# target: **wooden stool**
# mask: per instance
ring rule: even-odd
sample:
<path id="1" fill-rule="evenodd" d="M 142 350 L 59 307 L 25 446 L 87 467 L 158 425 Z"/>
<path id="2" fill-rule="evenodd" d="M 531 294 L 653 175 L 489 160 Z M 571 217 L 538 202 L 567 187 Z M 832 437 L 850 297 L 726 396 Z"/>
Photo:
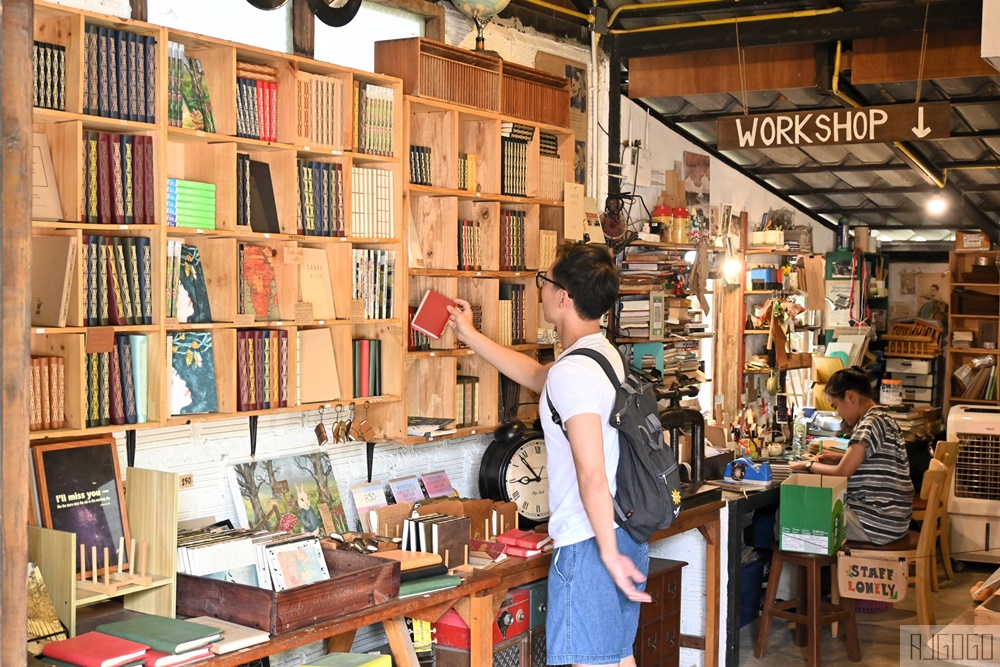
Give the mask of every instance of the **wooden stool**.
<path id="1" fill-rule="evenodd" d="M 853 604 L 849 601 L 845 605 L 825 603 L 821 601 L 821 569 L 826 566 L 836 567 L 836 555 L 831 556 L 786 552 L 774 547 L 769 578 L 757 640 L 754 650 L 755 657 L 761 659 L 766 656 L 772 616 L 794 622 L 796 645 L 807 647 L 808 664 L 812 667 L 818 667 L 821 663 L 821 626 L 840 621 L 845 622 L 848 657 L 856 663 L 862 659 Z M 776 598 L 781 572 L 786 563 L 804 568 L 799 574 L 797 599 L 777 603 Z"/>

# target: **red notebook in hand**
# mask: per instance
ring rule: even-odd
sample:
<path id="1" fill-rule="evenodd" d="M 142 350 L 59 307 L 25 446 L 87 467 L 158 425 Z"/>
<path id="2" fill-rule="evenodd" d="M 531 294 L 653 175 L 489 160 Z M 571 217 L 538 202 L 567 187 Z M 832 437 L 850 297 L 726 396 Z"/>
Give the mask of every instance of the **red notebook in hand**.
<path id="1" fill-rule="evenodd" d="M 433 290 L 428 290 L 424 296 L 411 323 L 412 328 L 434 339 L 440 339 L 448 322 L 450 315 L 446 307 L 455 305 L 454 301 Z"/>

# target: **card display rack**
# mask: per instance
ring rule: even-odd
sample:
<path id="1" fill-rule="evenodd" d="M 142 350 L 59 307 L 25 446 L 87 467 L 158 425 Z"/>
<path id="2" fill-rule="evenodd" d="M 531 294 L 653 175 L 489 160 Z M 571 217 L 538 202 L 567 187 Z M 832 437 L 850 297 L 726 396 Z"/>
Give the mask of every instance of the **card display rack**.
<path id="1" fill-rule="evenodd" d="M 126 609 L 168 617 L 175 617 L 177 537 L 176 520 L 178 508 L 178 476 L 173 473 L 129 467 L 126 477 L 127 483 L 126 506 L 131 534 L 136 543 L 144 546 L 145 558 L 137 558 L 137 565 L 145 564 L 144 577 L 135 577 L 136 583 L 119 585 L 112 593 L 102 592 L 78 578 L 77 534 L 29 526 L 29 560 L 38 564 L 60 620 L 68 628 L 70 636 L 76 636 L 77 609 L 120 596 Z"/>
<path id="2" fill-rule="evenodd" d="M 1000 258 L 1000 251 L 987 249 L 953 250 L 948 258 L 951 278 L 951 301 L 949 308 L 946 347 L 946 410 L 955 405 L 1000 406 L 995 387 L 997 363 L 1000 359 L 998 332 L 1000 321 L 1000 274 L 996 271 Z M 976 398 L 966 397 L 968 387 L 962 387 L 954 377 L 955 371 L 965 364 L 975 367 L 972 376 L 977 374 L 979 368 L 991 369 L 994 376 L 991 388 L 975 392 Z M 963 338 L 971 337 L 967 344 L 956 345 L 956 332 Z M 971 384 L 971 376 L 966 383 Z"/>
<path id="3" fill-rule="evenodd" d="M 406 339 L 402 323 L 406 313 L 405 256 L 403 252 L 404 104 L 402 83 L 399 79 L 162 27 L 42 2 L 35 3 L 35 39 L 65 47 L 65 111 L 35 108 L 34 131 L 48 138 L 63 214 L 61 221 L 33 221 L 33 234 L 76 237 L 76 254 L 68 271 L 72 274 L 67 322 L 64 327 L 31 328 L 31 354 L 65 357 L 65 423 L 62 429 L 32 431 L 31 438 L 69 437 L 264 414 L 317 409 L 321 405 L 369 403 L 369 420 L 381 437 L 385 405 L 400 402 L 404 387 L 403 367 Z M 152 138 L 153 224 L 86 224 L 85 132 L 138 135 Z M 83 239 L 87 236 L 148 238 L 151 249 L 152 324 L 104 327 L 87 326 L 83 285 L 87 278 Z M 151 88 L 154 93 L 155 122 L 137 122 L 87 113 L 88 25 L 152 38 L 156 43 Z M 147 421 L 139 424 L 87 426 L 87 352 L 106 349 L 115 334 L 145 334 L 149 343 Z M 288 407 L 238 412 L 237 329 L 274 328 L 289 332 Z M 167 345 L 172 335 L 212 331 L 217 411 L 194 414 L 171 415 L 172 370 Z M 338 165 L 343 172 L 345 236 L 306 236 L 299 233 L 299 159 Z M 213 321 L 189 325 L 167 317 L 167 242 L 178 240 L 199 249 Z M 168 118 L 172 72 L 168 43 L 183 43 L 186 56 L 200 59 L 215 121 L 215 133 L 172 126 Z M 295 391 L 297 374 L 296 332 L 301 328 L 328 328 L 333 342 L 339 398 L 318 404 L 300 404 Z M 268 66 L 277 71 L 276 142 L 238 137 L 238 63 Z M 273 290 L 279 316 L 264 322 L 240 314 L 238 248 L 241 243 L 270 247 L 274 261 Z M 269 166 L 279 227 L 278 233 L 262 233 L 237 224 L 238 153 Z M 389 318 L 367 319 L 351 287 L 360 278 L 352 262 L 352 250 L 395 252 L 396 282 Z M 322 146 L 301 135 L 302 82 L 315 74 L 338 80 L 343 85 L 342 106 L 324 109 L 343 123 L 343 142 Z M 167 178 L 213 183 L 216 195 L 214 229 L 179 228 L 167 225 Z M 326 249 L 336 319 L 319 321 L 307 317 L 300 303 L 299 265 L 303 248 Z M 360 167 L 388 173 L 374 189 L 391 217 L 378 236 L 355 233 L 356 214 L 370 212 L 354 205 L 352 171 Z M 358 92 L 366 86 L 392 91 L 393 103 L 383 107 L 381 132 L 391 140 L 393 155 L 374 154 L 358 140 Z M 356 339 L 382 340 L 382 395 L 358 399 L 354 398 L 352 343 Z"/>

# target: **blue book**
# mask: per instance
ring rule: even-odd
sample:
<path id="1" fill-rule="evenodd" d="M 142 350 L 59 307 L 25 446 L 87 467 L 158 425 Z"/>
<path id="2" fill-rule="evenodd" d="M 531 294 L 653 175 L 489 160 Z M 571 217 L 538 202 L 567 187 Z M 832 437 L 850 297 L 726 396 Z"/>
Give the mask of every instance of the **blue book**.
<path id="1" fill-rule="evenodd" d="M 132 370 L 136 423 L 146 423 L 148 419 L 147 407 L 148 393 L 148 338 L 144 335 L 130 335 L 132 362 Z M 128 413 L 126 409 L 126 423 L 128 418 Z"/>

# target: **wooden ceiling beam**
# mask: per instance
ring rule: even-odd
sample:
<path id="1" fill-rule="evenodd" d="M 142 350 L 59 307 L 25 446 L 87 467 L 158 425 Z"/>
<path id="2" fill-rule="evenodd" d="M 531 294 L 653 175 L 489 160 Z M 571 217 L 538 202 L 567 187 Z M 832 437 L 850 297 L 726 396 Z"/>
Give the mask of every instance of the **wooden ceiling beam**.
<path id="1" fill-rule="evenodd" d="M 785 45 L 799 43 L 822 43 L 920 32 L 924 26 L 925 4 L 915 4 L 903 6 L 885 6 L 872 9 L 861 9 L 811 17 L 793 17 L 740 24 L 739 39 L 741 47 Z M 736 48 L 736 30 L 730 25 L 704 25 L 670 30 L 626 33 L 622 34 L 622 57 L 630 59 L 648 56 L 732 48 Z M 933 3 L 931 30 L 960 30 L 981 24 L 982 0 L 944 0 Z"/>
<path id="2" fill-rule="evenodd" d="M 742 90 L 738 51 L 734 48 L 630 59 L 628 96 L 634 99 L 724 93 L 731 93 Z M 817 75 L 815 46 L 811 44 L 795 44 L 761 48 L 744 49 L 746 89 L 750 91 L 816 87 Z"/>
<path id="3" fill-rule="evenodd" d="M 920 76 L 921 35 L 919 33 L 858 39 L 853 40 L 851 63 L 851 84 L 856 85 L 916 81 Z M 997 75 L 997 71 L 985 62 L 980 55 L 981 43 L 981 29 L 928 32 L 927 47 L 924 60 L 923 80 Z M 934 25 L 939 11 L 935 11 L 932 4 L 930 15 L 930 25 Z"/>

